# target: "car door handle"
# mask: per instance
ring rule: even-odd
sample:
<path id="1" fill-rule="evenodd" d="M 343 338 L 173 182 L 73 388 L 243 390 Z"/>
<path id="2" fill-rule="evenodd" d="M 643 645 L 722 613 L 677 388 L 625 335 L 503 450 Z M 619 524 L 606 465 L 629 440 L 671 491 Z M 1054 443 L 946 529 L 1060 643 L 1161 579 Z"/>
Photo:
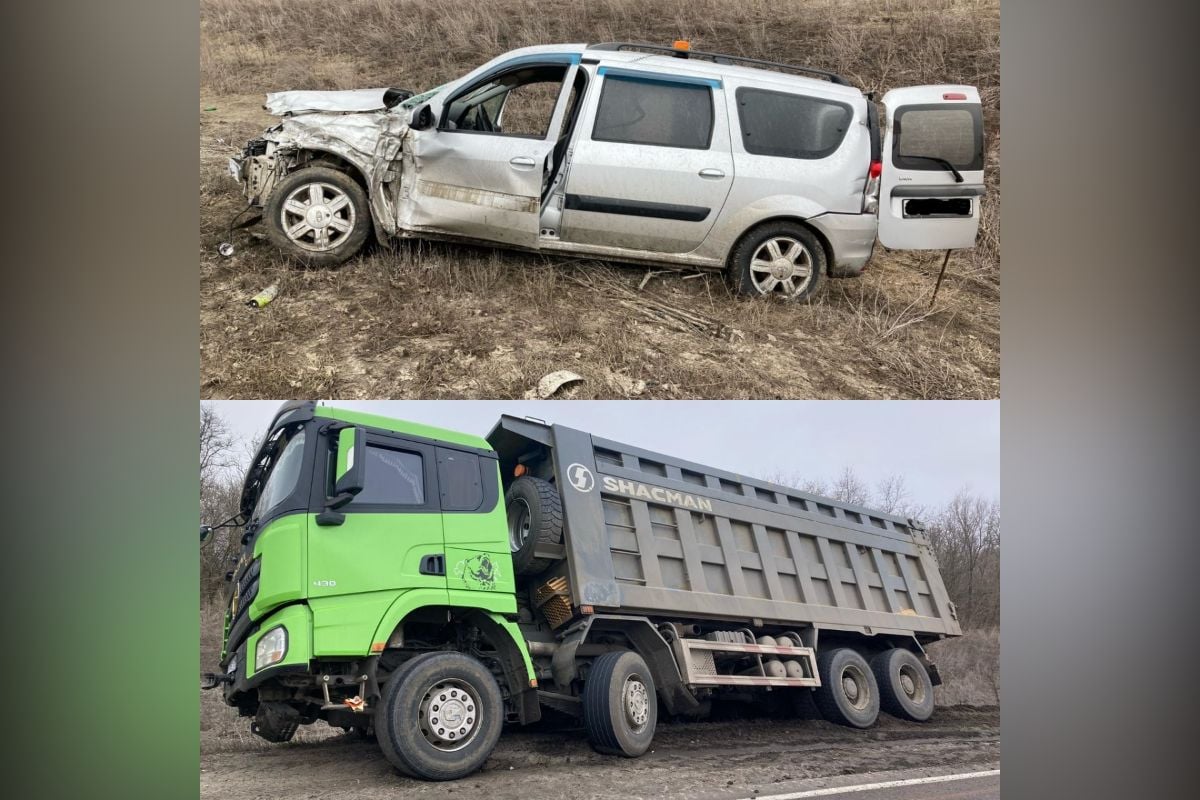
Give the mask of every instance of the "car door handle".
<path id="1" fill-rule="evenodd" d="M 698 174 L 701 178 L 718 179 L 725 177 L 725 172 L 722 170 L 714 168 L 706 168 L 700 170 Z"/>
<path id="2" fill-rule="evenodd" d="M 509 163 L 514 169 L 523 170 L 533 169 L 536 165 L 536 162 L 533 158 L 522 156 L 518 156 L 511 159 Z"/>
<path id="3" fill-rule="evenodd" d="M 423 556 L 420 561 L 419 568 L 419 573 L 427 575 L 445 575 L 445 559 L 443 554 L 436 554 Z"/>

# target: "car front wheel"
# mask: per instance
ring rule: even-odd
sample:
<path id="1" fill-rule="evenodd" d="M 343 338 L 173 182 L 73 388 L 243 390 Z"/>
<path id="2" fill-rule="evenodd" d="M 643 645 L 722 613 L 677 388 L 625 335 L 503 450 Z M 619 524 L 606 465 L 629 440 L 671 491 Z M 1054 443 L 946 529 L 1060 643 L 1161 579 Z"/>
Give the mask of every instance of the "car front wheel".
<path id="1" fill-rule="evenodd" d="M 309 266 L 334 266 L 342 264 L 360 251 L 365 243 L 372 224 L 367 196 L 361 186 L 347 173 L 327 167 L 307 167 L 292 173 L 280 181 L 271 194 L 264 212 L 269 238 L 281 251 Z"/>

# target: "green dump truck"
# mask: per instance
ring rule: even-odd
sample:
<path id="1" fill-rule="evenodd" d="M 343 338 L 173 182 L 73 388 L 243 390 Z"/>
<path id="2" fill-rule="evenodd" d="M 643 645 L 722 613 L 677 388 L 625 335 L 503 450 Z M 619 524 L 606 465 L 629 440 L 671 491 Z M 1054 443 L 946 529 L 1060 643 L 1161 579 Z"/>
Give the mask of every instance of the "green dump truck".
<path id="1" fill-rule="evenodd" d="M 236 526 L 245 547 L 232 571 L 220 670 L 202 676 L 270 742 L 288 741 L 300 725 L 320 721 L 375 737 L 387 759 L 405 774 L 432 780 L 459 779 L 482 766 L 507 723 L 532 724 L 547 708 L 580 718 L 599 752 L 634 758 L 649 749 L 659 714 L 702 717 L 715 701 L 764 701 L 789 710 L 810 695 L 823 717 L 861 729 L 874 724 L 880 710 L 918 722 L 930 718 L 938 675 L 923 646 L 961 631 L 921 527 L 912 521 L 640 449 L 559 425 L 504 416 L 485 438 L 306 402 L 288 402 L 278 411 L 245 479 Z"/>

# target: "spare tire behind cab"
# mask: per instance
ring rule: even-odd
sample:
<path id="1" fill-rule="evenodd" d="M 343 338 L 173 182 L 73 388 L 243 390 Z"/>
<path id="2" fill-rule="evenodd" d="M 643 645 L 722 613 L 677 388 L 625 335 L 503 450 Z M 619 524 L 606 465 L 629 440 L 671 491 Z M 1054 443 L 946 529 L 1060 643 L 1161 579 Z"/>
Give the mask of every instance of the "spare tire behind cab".
<path id="1" fill-rule="evenodd" d="M 552 559 L 533 557 L 537 543 L 558 545 L 562 540 L 563 516 L 559 494 L 553 485 L 546 481 L 529 476 L 523 476 L 513 481 L 505 495 L 509 533 L 509 542 L 516 573 L 520 575 L 533 575 L 542 572 L 553 563 Z"/>

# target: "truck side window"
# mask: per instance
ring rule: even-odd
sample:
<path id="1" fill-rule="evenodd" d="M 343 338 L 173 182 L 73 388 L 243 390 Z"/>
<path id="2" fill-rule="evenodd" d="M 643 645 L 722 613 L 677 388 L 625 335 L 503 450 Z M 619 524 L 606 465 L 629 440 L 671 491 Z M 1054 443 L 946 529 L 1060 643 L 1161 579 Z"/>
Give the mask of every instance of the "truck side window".
<path id="1" fill-rule="evenodd" d="M 709 86 L 665 82 L 610 74 L 605 76 L 591 139 L 602 141 L 705 150 L 709 148 L 714 118 L 712 91 Z"/>
<path id="2" fill-rule="evenodd" d="M 425 500 L 423 460 L 421 454 L 374 445 L 368 445 L 366 449 L 365 481 L 363 490 L 353 499 L 355 504 L 423 505 Z"/>
<path id="3" fill-rule="evenodd" d="M 437 453 L 439 487 L 441 495 L 441 507 L 443 511 L 475 511 L 480 507 L 484 498 L 479 459 L 477 455 L 439 448 Z"/>
<path id="4" fill-rule="evenodd" d="M 747 88 L 739 88 L 736 93 L 739 121 L 744 149 L 749 154 L 804 159 L 820 159 L 830 155 L 836 151 L 845 137 L 853 115 L 850 107 L 842 103 L 789 93 Z"/>

